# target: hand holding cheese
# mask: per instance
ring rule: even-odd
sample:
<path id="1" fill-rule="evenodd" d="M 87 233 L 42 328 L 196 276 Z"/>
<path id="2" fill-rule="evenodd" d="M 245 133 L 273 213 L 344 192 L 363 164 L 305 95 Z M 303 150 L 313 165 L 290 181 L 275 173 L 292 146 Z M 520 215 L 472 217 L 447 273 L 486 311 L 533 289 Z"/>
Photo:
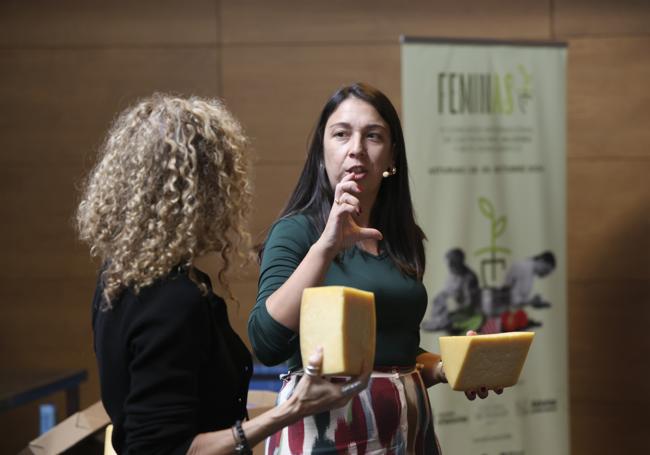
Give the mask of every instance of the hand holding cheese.
<path id="1" fill-rule="evenodd" d="M 366 365 L 374 365 L 376 327 L 374 297 L 373 293 L 342 286 L 327 286 L 303 289 L 300 314 L 300 343 L 303 365 L 307 365 L 307 358 L 318 346 L 322 346 L 324 354 L 322 369 L 322 375 L 348 375 L 353 376 L 361 374 L 364 368 L 364 360 Z"/>
<path id="2" fill-rule="evenodd" d="M 453 390 L 474 390 L 484 387 L 488 389 L 495 389 L 512 386 L 517 383 L 531 343 L 534 336 L 534 332 L 515 332 L 498 334 L 466 336 L 454 336 L 440 337 L 440 349 L 446 377 Z"/>

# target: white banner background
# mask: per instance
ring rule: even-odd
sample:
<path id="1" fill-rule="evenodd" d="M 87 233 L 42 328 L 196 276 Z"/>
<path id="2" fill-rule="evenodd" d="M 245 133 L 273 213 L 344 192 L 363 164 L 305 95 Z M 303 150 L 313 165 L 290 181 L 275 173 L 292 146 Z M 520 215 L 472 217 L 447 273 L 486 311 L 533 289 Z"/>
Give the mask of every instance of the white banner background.
<path id="1" fill-rule="evenodd" d="M 562 45 L 535 45 L 434 40 L 405 40 L 402 47 L 403 117 L 417 221 L 426 233 L 427 270 L 424 279 L 430 302 L 425 322 L 430 330 L 422 331 L 422 347 L 439 353 L 438 337 L 479 325 L 488 332 L 518 328 L 537 332 L 518 384 L 499 395 L 471 402 L 445 385 L 434 386 L 430 392 L 438 437 L 445 453 L 488 455 L 569 454 L 569 429 L 567 367 L 565 215 L 565 72 L 566 48 Z M 538 294 L 537 305 L 516 306 L 512 299 L 497 298 L 511 266 L 548 250 L 553 253 L 557 267 L 546 277 L 533 277 L 529 298 Z M 453 249 L 463 250 L 467 267 L 474 271 L 481 289 L 474 293 L 474 312 L 464 312 L 461 291 L 448 266 L 447 253 Z M 437 309 L 431 308 L 437 296 Z"/>

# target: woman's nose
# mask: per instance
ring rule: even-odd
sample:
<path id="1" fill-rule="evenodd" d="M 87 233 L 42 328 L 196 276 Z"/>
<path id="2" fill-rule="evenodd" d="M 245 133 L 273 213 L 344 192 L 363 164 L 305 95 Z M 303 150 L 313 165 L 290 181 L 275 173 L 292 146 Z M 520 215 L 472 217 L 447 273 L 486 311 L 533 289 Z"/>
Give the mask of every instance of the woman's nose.
<path id="1" fill-rule="evenodd" d="M 350 143 L 349 155 L 353 157 L 365 152 L 365 145 L 362 137 L 359 133 L 352 136 Z"/>

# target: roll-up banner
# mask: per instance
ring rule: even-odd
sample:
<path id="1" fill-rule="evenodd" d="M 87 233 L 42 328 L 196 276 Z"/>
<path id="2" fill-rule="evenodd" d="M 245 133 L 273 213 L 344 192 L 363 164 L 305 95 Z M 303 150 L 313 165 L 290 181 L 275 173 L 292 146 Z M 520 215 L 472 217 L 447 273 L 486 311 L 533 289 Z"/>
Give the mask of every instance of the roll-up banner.
<path id="1" fill-rule="evenodd" d="M 426 248 L 427 265 L 424 280 L 430 300 L 421 328 L 421 347 L 439 353 L 439 336 L 464 335 L 470 330 L 485 334 L 518 331 L 535 331 L 535 336 L 517 384 L 483 400 L 469 401 L 464 394 L 442 384 L 430 389 L 436 429 L 444 453 L 487 455 L 569 454 L 566 226 L 566 144 L 565 84 L 566 44 L 413 38 L 403 37 L 402 42 L 402 71 L 403 119 L 416 217 L 427 237 Z"/>

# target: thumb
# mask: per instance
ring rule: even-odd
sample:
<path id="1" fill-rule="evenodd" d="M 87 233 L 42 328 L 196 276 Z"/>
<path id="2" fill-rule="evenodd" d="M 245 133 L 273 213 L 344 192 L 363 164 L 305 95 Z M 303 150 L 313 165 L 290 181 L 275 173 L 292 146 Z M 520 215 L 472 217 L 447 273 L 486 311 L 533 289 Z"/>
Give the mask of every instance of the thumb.
<path id="1" fill-rule="evenodd" d="M 310 366 L 316 367 L 320 369 L 322 367 L 323 357 L 323 350 L 322 346 L 318 346 L 310 356 L 308 360 Z"/>

